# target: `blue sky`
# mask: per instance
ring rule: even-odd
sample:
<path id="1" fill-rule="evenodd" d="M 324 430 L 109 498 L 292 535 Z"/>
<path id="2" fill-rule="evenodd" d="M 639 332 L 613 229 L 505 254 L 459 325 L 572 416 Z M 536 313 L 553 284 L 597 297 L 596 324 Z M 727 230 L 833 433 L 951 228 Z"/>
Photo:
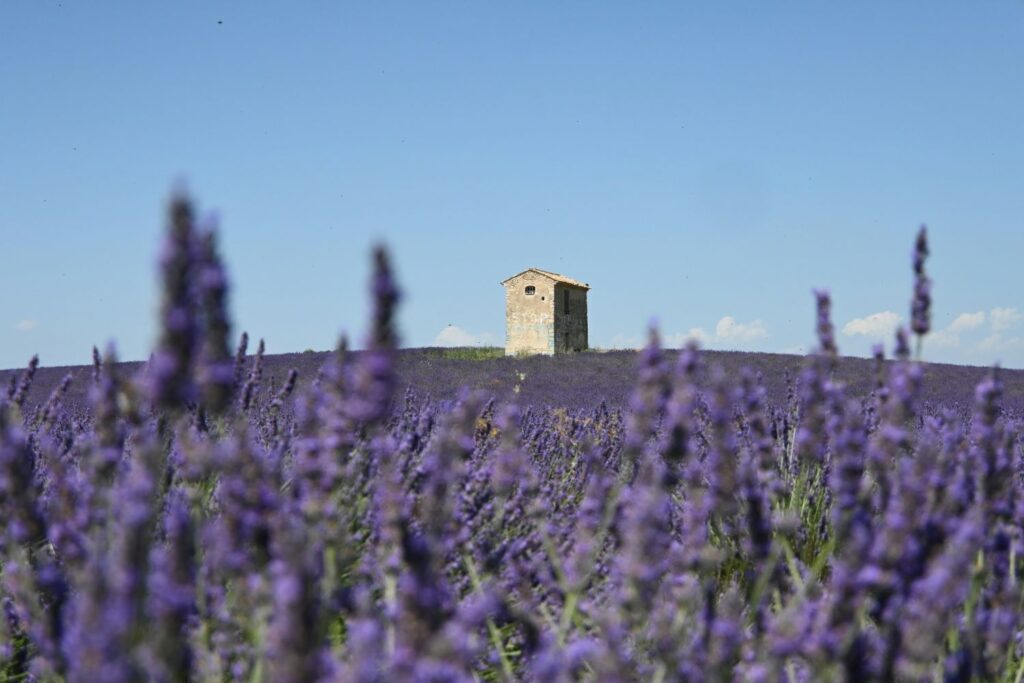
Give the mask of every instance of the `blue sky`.
<path id="1" fill-rule="evenodd" d="M 925 343 L 926 359 L 1024 368 L 1024 127 L 1024 1 L 984 2 L 345 3 L 137 2 L 6 0 L 0 9 L 0 367 L 20 366 L 36 351 L 45 365 L 88 363 L 91 347 L 115 339 L 124 358 L 146 358 L 155 336 L 155 263 L 165 203 L 175 182 L 185 181 L 202 209 L 219 213 L 236 329 L 266 339 L 269 353 L 331 348 L 342 329 L 361 337 L 367 315 L 365 288 L 370 244 L 382 239 L 391 247 L 406 296 L 400 318 L 404 345 L 503 342 L 502 279 L 532 265 L 590 282 L 590 343 L 597 347 L 635 346 L 653 317 L 673 345 L 694 334 L 710 347 L 796 352 L 813 344 L 813 287 L 831 289 L 841 352 L 863 354 L 909 312 L 910 252 L 918 224 L 930 226 L 935 332 Z"/>

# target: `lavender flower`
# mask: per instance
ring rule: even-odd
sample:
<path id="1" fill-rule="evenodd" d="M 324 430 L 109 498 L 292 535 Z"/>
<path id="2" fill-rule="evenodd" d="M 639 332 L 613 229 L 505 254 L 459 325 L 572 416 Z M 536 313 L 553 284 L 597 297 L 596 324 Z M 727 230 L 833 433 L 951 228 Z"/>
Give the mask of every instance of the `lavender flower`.
<path id="1" fill-rule="evenodd" d="M 197 362 L 196 378 L 204 407 L 215 415 L 221 413 L 228 405 L 235 379 L 235 372 L 228 344 L 230 329 L 227 308 L 227 279 L 216 248 L 215 234 L 212 228 L 198 236 L 197 253 L 194 263 L 199 314 L 202 333 Z"/>
<path id="2" fill-rule="evenodd" d="M 59 385 L 52 391 L 47 400 L 38 414 L 37 423 L 41 426 L 44 431 L 50 431 L 55 427 L 59 417 L 61 404 L 71 385 L 72 381 L 72 376 L 69 372 L 62 379 Z"/>
<path id="3" fill-rule="evenodd" d="M 293 369 L 283 382 L 262 344 L 246 369 L 247 334 L 242 335 L 233 363 L 228 352 L 227 284 L 211 233 L 196 234 L 187 200 L 175 199 L 164 258 L 160 342 L 147 370 L 132 378 L 111 349 L 95 356 L 88 403 L 80 406 L 66 379 L 42 406 L 28 395 L 35 363 L 12 382 L 0 412 L 0 679 L 90 681 L 619 681 L 1013 680 L 1020 672 L 1024 425 L 1011 374 L 994 372 L 977 387 L 974 403 L 940 400 L 942 372 L 910 361 L 908 332 L 899 332 L 893 364 L 876 352 L 873 377 L 854 359 L 839 361 L 827 294 L 818 291 L 818 346 L 797 381 L 781 385 L 771 358 L 758 371 L 737 370 L 730 354 L 709 371 L 695 345 L 675 353 L 661 349 L 656 334 L 640 356 L 632 391 L 609 390 L 608 369 L 633 357 L 583 354 L 567 360 L 495 358 L 467 369 L 434 352 L 399 352 L 394 317 L 399 296 L 385 251 L 374 251 L 373 314 L 364 350 L 348 352 L 347 341 L 304 387 Z M 923 229 L 915 253 L 914 334 L 925 334 L 931 294 L 923 271 L 927 248 Z M 504 394 L 510 370 L 525 368 L 537 393 Z"/>
<path id="4" fill-rule="evenodd" d="M 914 292 L 911 308 L 911 329 L 920 338 L 930 331 L 931 282 L 925 272 L 925 260 L 929 254 L 927 240 L 927 228 L 922 224 L 917 236 L 913 257 L 913 268 L 915 277 Z"/>
<path id="5" fill-rule="evenodd" d="M 274 558 L 269 565 L 273 606 L 273 611 L 267 635 L 268 672 L 271 680 L 287 683 L 300 683 L 323 680 L 326 672 L 325 653 L 321 644 L 319 602 L 317 592 L 317 575 L 299 518 L 290 512 L 287 507 L 281 507 L 274 520 Z"/>
<path id="6" fill-rule="evenodd" d="M 96 346 L 92 346 L 92 377 L 94 382 L 98 382 L 99 380 L 101 368 L 101 358 L 100 353 Z"/>
<path id="7" fill-rule="evenodd" d="M 149 576 L 147 614 L 152 625 L 149 640 L 153 643 L 152 650 L 147 654 L 149 678 L 155 681 L 184 681 L 193 678 L 194 656 L 190 645 L 189 628 L 196 611 L 195 585 L 196 581 L 195 565 L 196 553 L 193 524 L 184 494 L 180 491 L 173 491 L 168 494 L 164 519 L 164 544 L 153 551 L 151 563 L 153 569 Z"/>
<path id="8" fill-rule="evenodd" d="M 234 370 L 233 391 L 240 391 L 243 385 L 242 380 L 249 338 L 247 332 L 242 331 L 240 338 L 234 357 Z"/>
<path id="9" fill-rule="evenodd" d="M 200 334 L 193 288 L 196 270 L 193 207 L 185 196 L 174 196 L 170 202 L 167 235 L 160 261 L 163 295 L 160 318 L 161 329 L 158 347 L 151 360 L 149 371 L 149 394 L 154 404 L 161 408 L 178 409 L 195 401 L 197 394 L 192 375 L 194 359 Z"/>
<path id="10" fill-rule="evenodd" d="M 353 376 L 350 381 L 351 392 L 347 398 L 348 404 L 347 413 L 358 425 L 371 425 L 384 417 L 389 409 L 396 383 L 392 355 L 398 341 L 394 317 L 394 310 L 400 298 L 400 293 L 394 280 L 387 251 L 379 245 L 374 251 L 374 270 L 371 287 L 374 303 L 372 322 L 366 352 L 352 368 Z"/>
<path id="11" fill-rule="evenodd" d="M 834 329 L 831 320 L 831 299 L 828 290 L 814 290 L 817 303 L 817 330 L 820 352 L 829 358 L 833 358 L 839 353 L 835 344 Z"/>
<path id="12" fill-rule="evenodd" d="M 25 371 L 17 385 L 12 385 L 13 391 L 9 391 L 9 398 L 12 404 L 22 409 L 26 400 L 39 364 L 39 360 L 38 355 L 33 355 L 29 362 Z"/>
<path id="13" fill-rule="evenodd" d="M 249 376 L 241 392 L 240 399 L 240 408 L 244 411 L 248 411 L 251 405 L 254 393 L 261 383 L 263 358 L 265 347 L 264 340 L 260 339 L 257 350 Z"/>

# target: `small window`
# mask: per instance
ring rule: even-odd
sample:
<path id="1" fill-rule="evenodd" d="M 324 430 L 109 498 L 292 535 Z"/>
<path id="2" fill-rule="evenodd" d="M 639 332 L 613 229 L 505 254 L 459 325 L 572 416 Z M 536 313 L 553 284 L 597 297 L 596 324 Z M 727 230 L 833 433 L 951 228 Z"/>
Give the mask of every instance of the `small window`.
<path id="1" fill-rule="evenodd" d="M 568 289 L 564 289 L 563 292 L 563 309 L 565 314 L 570 314 L 570 293 Z"/>
<path id="2" fill-rule="evenodd" d="M 525 294 L 528 296 L 533 296 L 535 293 L 535 286 L 531 285 L 525 287 Z"/>

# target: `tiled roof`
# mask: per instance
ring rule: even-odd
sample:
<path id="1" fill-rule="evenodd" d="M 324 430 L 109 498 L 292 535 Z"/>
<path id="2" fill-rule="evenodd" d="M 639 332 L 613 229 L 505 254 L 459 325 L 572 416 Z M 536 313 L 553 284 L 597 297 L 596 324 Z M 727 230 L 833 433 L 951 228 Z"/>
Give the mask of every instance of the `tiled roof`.
<path id="1" fill-rule="evenodd" d="M 501 282 L 503 284 L 516 277 L 530 271 L 539 273 L 558 282 L 586 289 L 591 289 L 588 284 L 560 274 L 536 268 L 529 268 L 512 276 Z"/>

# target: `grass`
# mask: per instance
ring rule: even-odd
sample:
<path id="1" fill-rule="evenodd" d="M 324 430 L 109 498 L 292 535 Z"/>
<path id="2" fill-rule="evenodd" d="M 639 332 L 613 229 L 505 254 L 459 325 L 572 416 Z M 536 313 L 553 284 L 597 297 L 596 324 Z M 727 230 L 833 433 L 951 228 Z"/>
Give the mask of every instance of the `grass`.
<path id="1" fill-rule="evenodd" d="M 503 347 L 483 346 L 479 347 L 428 347 L 419 350 L 429 357 L 434 357 L 455 360 L 486 360 L 504 357 L 505 353 Z"/>

